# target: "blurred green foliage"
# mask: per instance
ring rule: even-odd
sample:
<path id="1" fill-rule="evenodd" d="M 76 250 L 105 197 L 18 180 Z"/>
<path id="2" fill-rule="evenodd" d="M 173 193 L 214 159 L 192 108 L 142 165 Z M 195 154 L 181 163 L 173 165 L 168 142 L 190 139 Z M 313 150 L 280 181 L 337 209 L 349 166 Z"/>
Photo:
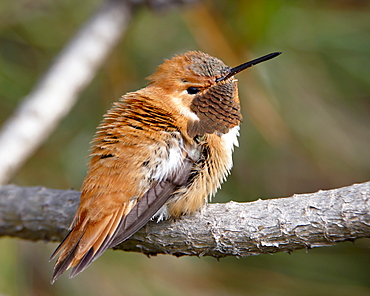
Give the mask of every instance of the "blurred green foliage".
<path id="1" fill-rule="evenodd" d="M 215 198 L 217 202 L 254 200 L 258 198 L 269 198 L 338 187 L 368 180 L 370 175 L 370 67 L 370 4 L 367 0 L 296 1 L 280 0 L 276 1 L 248 0 L 226 1 L 216 0 L 156 13 L 146 8 L 136 10 L 126 34 L 87 89 L 83 91 L 77 104 L 52 135 L 16 175 L 11 182 L 27 186 L 42 185 L 54 188 L 79 188 L 85 175 L 89 143 L 101 118 L 112 102 L 128 91 L 133 91 L 145 85 L 145 80 L 164 59 L 191 49 L 198 49 L 218 57 L 232 66 L 273 51 L 282 51 L 283 55 L 248 71 L 238 76 L 244 120 L 241 131 L 240 146 L 235 153 L 235 165 L 231 177 Z M 48 285 L 53 265 L 46 262 L 55 245 L 2 238 L 0 242 L 0 295 L 258 295 L 370 295 L 370 273 L 369 239 L 360 240 L 354 244 L 344 243 L 334 247 L 283 254 L 267 255 L 240 259 L 228 258 L 217 261 L 212 258 L 174 258 L 162 255 L 148 260 L 144 255 L 109 251 L 86 271 L 71 281 L 64 276 L 53 286 Z M 0 122 L 4 121 L 22 101 L 68 41 L 99 6 L 101 1 L 93 0 L 72 1 L 20 0 L 0 2 Z"/>

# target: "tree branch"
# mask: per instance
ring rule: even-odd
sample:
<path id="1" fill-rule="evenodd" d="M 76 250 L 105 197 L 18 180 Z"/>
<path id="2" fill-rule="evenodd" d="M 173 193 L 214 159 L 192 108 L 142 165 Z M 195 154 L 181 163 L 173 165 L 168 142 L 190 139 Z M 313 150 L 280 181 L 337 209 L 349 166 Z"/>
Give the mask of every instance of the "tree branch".
<path id="1" fill-rule="evenodd" d="M 163 254 L 171 254 L 177 256 L 188 255 L 222 257 L 227 256 L 246 256 L 279 252 L 290 252 L 297 249 L 327 246 L 344 241 L 352 241 L 359 238 L 370 237 L 370 182 L 309 194 L 298 194 L 288 198 L 271 199 L 245 203 L 230 202 L 225 204 L 210 204 L 199 213 L 191 216 L 185 216 L 175 221 L 150 222 L 139 231 L 130 239 L 117 247 L 122 250 L 141 252 L 148 255 Z M 31 240 L 60 241 L 65 235 L 78 205 L 79 191 L 47 189 L 43 187 L 20 187 L 13 185 L 0 186 L 0 236 L 11 236 Z"/>

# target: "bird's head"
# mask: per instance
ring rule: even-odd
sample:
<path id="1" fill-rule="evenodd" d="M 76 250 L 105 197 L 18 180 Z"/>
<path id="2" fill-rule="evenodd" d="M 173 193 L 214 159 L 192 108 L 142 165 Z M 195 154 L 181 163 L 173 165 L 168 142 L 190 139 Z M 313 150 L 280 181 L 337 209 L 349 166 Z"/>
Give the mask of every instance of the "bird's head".
<path id="1" fill-rule="evenodd" d="M 242 117 L 240 111 L 240 104 L 238 93 L 237 81 L 234 77 L 234 75 L 254 65 L 272 58 L 281 53 L 273 53 L 243 64 L 233 68 L 227 66 L 220 60 L 205 53 L 197 51 L 189 51 L 184 54 L 176 56 L 160 65 L 155 73 L 148 77 L 150 86 L 157 90 L 162 103 L 169 104 L 182 116 L 186 117 L 188 120 L 187 132 L 190 137 L 201 136 L 207 133 L 212 133 L 225 134 L 232 128 L 240 124 Z"/>

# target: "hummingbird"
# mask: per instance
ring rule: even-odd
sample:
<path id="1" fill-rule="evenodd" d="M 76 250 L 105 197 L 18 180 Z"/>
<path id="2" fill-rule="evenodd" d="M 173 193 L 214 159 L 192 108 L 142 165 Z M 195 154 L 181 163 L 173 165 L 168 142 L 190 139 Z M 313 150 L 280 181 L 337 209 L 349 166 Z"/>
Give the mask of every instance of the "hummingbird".
<path id="1" fill-rule="evenodd" d="M 71 269 L 70 279 L 85 269 L 105 251 L 125 241 L 154 217 L 159 221 L 193 213 L 201 209 L 220 187 L 232 168 L 232 155 L 234 146 L 238 146 L 239 127 L 242 120 L 237 82 L 234 75 L 256 64 L 272 59 L 282 53 L 275 52 L 242 64 L 234 68 L 226 66 L 221 60 L 199 51 L 189 51 L 184 54 L 175 56 L 158 67 L 155 73 L 148 77 L 149 82 L 147 86 L 135 92 L 127 93 L 106 113 L 93 139 L 88 170 L 81 189 L 80 203 L 67 235 L 53 253 L 50 260 L 60 253 L 54 268 L 51 284 L 66 270 Z"/>

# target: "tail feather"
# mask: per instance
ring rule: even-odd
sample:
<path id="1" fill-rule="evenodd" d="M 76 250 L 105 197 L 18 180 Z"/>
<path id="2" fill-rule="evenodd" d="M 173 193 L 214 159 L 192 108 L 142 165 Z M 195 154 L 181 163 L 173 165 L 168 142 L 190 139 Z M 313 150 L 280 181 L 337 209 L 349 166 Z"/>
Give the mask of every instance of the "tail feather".
<path id="1" fill-rule="evenodd" d="M 73 240 L 73 237 L 76 236 L 76 232 L 75 234 L 72 229 L 66 237 L 54 252 L 51 257 L 50 260 L 51 260 L 55 257 L 58 252 L 62 251 L 62 252 L 56 264 L 55 265 L 53 275 L 51 280 L 51 284 L 53 284 L 62 273 L 67 270 L 70 266 L 72 261 L 74 260 L 78 245 L 84 233 L 85 232 L 79 233 L 77 233 L 78 237 L 74 239 L 76 239 L 76 243 L 72 244 L 72 249 L 71 247 L 68 251 L 66 248 L 68 245 L 70 240 Z"/>
<path id="2" fill-rule="evenodd" d="M 64 244 L 71 234 L 72 232 L 72 230 L 70 230 L 68 234 L 66 236 L 58 246 L 55 250 L 50 257 L 49 262 L 53 260 L 55 257 L 61 250 Z"/>
<path id="3" fill-rule="evenodd" d="M 79 246 L 77 254 L 75 255 L 75 259 L 72 263 L 72 266 L 75 266 L 94 245 L 100 238 L 106 236 L 108 231 L 110 230 L 109 226 L 111 223 L 112 217 L 115 213 L 106 216 L 97 222 L 90 222 L 87 226 L 84 234 L 81 239 L 78 243 Z M 69 246 L 73 248 L 73 245 Z"/>
<path id="4" fill-rule="evenodd" d="M 91 247 L 89 250 L 82 258 L 78 263 L 77 265 L 72 267 L 71 272 L 69 277 L 72 278 L 79 274 L 81 272 L 86 268 L 92 263 L 92 259 L 94 256 L 95 250 L 94 252 L 94 247 Z"/>
<path id="5" fill-rule="evenodd" d="M 111 229 L 112 223 L 112 216 L 117 216 L 117 212 L 100 220 L 99 223 L 92 223 L 90 224 L 82 222 L 74 226 L 74 227 L 54 252 L 51 257 L 52 260 L 60 251 L 61 253 L 57 262 L 54 268 L 52 283 L 65 271 L 72 267 L 74 267 L 80 263 L 91 251 L 96 243 L 106 236 Z"/>
<path id="6" fill-rule="evenodd" d="M 55 265 L 53 275 L 51 280 L 51 284 L 55 284 L 54 283 L 62 273 L 68 269 L 70 265 L 74 258 L 78 245 L 76 245 L 70 252 L 63 261 L 59 262 Z"/>
<path id="7" fill-rule="evenodd" d="M 116 230 L 122 218 L 125 207 L 123 207 L 114 213 L 113 217 L 109 215 L 109 223 L 101 233 L 94 243 L 89 244 L 90 248 L 83 253 L 83 257 L 74 265 L 71 271 L 70 278 L 74 277 L 85 269 L 103 253 L 107 248 L 104 248 L 104 243 L 112 237 Z M 104 249 L 98 256 L 97 254 L 103 247 Z"/>

